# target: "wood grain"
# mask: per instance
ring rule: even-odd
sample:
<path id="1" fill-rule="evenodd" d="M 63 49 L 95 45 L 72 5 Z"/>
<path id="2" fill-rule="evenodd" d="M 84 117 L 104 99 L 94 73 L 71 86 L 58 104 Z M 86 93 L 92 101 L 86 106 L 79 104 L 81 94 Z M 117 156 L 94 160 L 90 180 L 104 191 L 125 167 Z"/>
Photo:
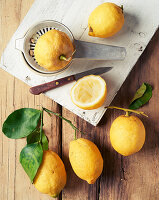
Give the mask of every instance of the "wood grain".
<path id="1" fill-rule="evenodd" d="M 113 37 L 103 39 L 95 37 L 90 37 L 88 34 L 88 20 L 89 14 L 98 4 L 104 1 L 92 0 L 79 0 L 75 1 L 71 0 L 66 1 L 64 0 L 52 0 L 54 1 L 46 0 L 36 0 L 29 10 L 26 16 L 18 28 L 5 49 L 0 67 L 9 73 L 31 86 L 35 86 L 67 76 L 71 74 L 75 74 L 92 68 L 109 66 L 114 68 L 107 73 L 102 74 L 102 76 L 107 82 L 108 89 L 109 87 L 107 98 L 103 106 L 94 110 L 88 110 L 84 112 L 72 103 L 69 94 L 74 83 L 70 83 L 65 86 L 57 88 L 44 94 L 72 112 L 76 114 L 95 126 L 96 126 L 103 115 L 105 110 L 104 106 L 110 104 L 123 83 L 140 56 L 143 52 L 146 46 L 157 29 L 158 25 L 159 11 L 158 13 L 159 2 L 158 0 L 154 0 L 153 4 L 148 0 L 143 0 L 134 2 L 133 0 L 125 1 L 124 6 L 125 22 L 123 27 L 119 33 Z M 26 32 L 30 27 L 32 25 L 44 19 L 49 20 L 53 19 L 63 23 L 71 30 L 75 38 L 78 39 L 90 42 L 101 43 L 108 45 L 122 46 L 126 48 L 127 55 L 125 59 L 121 61 L 110 60 L 112 61 L 78 59 L 74 60 L 69 68 L 62 73 L 55 76 L 39 76 L 29 70 L 30 67 L 24 61 L 20 51 L 14 48 L 15 46 L 15 41 L 17 41 L 16 47 L 22 50 L 23 39 L 17 40 L 19 38 L 23 37 Z M 122 0 L 115 0 L 118 5 L 123 4 Z M 112 48 L 110 48 L 111 54 L 116 53 L 117 48 L 114 52 Z M 147 15 L 151 7 L 151 15 Z M 50 26 L 48 21 L 45 26 Z M 107 56 L 110 56 L 109 52 Z M 108 51 L 108 46 L 106 48 Z M 85 51 L 84 47 L 83 51 Z"/>
<path id="2" fill-rule="evenodd" d="M 142 110 L 149 115 L 148 119 L 141 117 L 146 129 L 146 141 L 142 150 L 134 155 L 127 157 L 122 157 L 111 148 L 109 137 L 109 131 L 111 123 L 118 116 L 123 112 L 112 110 L 108 110 L 104 116 L 98 127 L 94 127 L 83 120 L 44 96 L 45 95 L 35 96 L 29 94 L 29 87 L 20 81 L 16 79 L 2 70 L 0 70 L 0 105 L 1 125 L 7 116 L 15 109 L 23 107 L 32 107 L 37 108 L 41 104 L 49 109 L 60 113 L 65 117 L 69 119 L 77 126 L 87 134 L 85 135 L 78 134 L 78 137 L 82 137 L 87 138 L 94 142 L 101 150 L 104 161 L 104 169 L 102 174 L 95 184 L 89 185 L 85 182 L 79 179 L 74 173 L 70 165 L 68 157 L 69 146 L 69 142 L 74 139 L 74 132 L 70 126 L 65 122 L 63 122 L 54 116 L 51 118 L 45 114 L 45 130 L 49 140 L 49 148 L 61 155 L 66 167 L 67 173 L 67 185 L 59 198 L 66 200 L 154 200 L 158 200 L 159 194 L 159 134 L 158 120 L 159 116 L 158 108 L 159 102 L 158 94 L 159 88 L 159 72 L 158 68 L 159 64 L 159 32 L 158 30 L 140 58 L 129 76 L 118 93 L 112 104 L 113 105 L 127 107 L 129 102 L 137 88 L 144 82 L 149 82 L 153 87 L 153 96 L 149 104 L 145 105 Z M 17 140 L 12 140 L 7 138 L 1 132 L 0 137 L 0 200 L 28 200 L 53 199 L 46 195 L 40 194 L 30 182 L 19 162 L 19 154 L 25 143 L 25 139 Z M 18 0 L 0 0 L 0 55 L 8 41 L 31 5 L 33 0 L 26 1 Z"/>
<path id="3" fill-rule="evenodd" d="M 150 102 L 141 109 L 150 116 L 148 119 L 140 116 L 146 128 L 146 141 L 142 150 L 134 155 L 128 157 L 124 157 L 115 152 L 111 146 L 109 138 L 109 131 L 112 121 L 119 115 L 124 114 L 120 111 L 114 110 L 108 110 L 104 116 L 98 127 L 94 127 L 78 117 L 75 116 L 67 110 L 63 108 L 63 116 L 69 118 L 77 124 L 83 131 L 87 133 L 84 137 L 89 139 L 97 144 L 102 153 L 104 160 L 104 169 L 102 175 L 94 185 L 89 185 L 85 182 L 82 182 L 74 173 L 71 169 L 68 159 L 68 144 L 73 138 L 73 131 L 65 124 L 63 124 L 63 133 L 62 140 L 64 156 L 64 161 L 68 170 L 69 179 L 66 187 L 63 192 L 63 199 L 67 200 L 72 199 L 76 196 L 77 199 L 82 199 L 119 200 L 157 200 L 159 195 L 159 169 L 158 171 L 159 161 L 158 157 L 159 153 L 159 138 L 158 134 L 159 130 L 158 125 L 158 120 L 159 116 L 158 109 L 159 99 L 158 101 L 159 81 L 158 77 L 159 73 L 158 67 L 159 65 L 159 30 L 158 30 L 143 54 L 135 66 L 133 70 L 125 82 L 112 103 L 112 105 L 127 107 L 133 95 L 143 82 L 149 82 L 153 87 L 153 96 Z"/>
<path id="4" fill-rule="evenodd" d="M 28 200 L 32 199 L 37 200 L 41 199 L 45 200 L 52 199 L 52 198 L 45 195 L 39 193 L 30 182 L 29 178 L 28 178 L 20 164 L 19 160 L 19 156 L 20 152 L 26 143 L 25 139 L 13 140 L 6 138 L 1 132 L 0 137 L 0 171 L 4 173 L 0 173 L 0 200 Z M 61 107 L 57 104 L 46 97 L 44 95 L 34 96 L 29 93 L 29 88 L 27 85 L 0 69 L 0 86 L 1 90 L 0 94 L 0 103 L 1 125 L 7 116 L 14 110 L 23 107 L 27 107 L 38 108 L 41 104 L 51 110 L 61 113 Z M 26 1 L 18 0 L 0 0 L 0 12 L 1 16 L 0 21 L 0 55 L 14 32 L 32 4 L 33 0 Z M 61 120 L 60 120 L 54 116 L 51 118 L 45 113 L 44 120 L 44 128 L 49 139 L 49 149 L 56 151 L 60 156 L 61 152 Z"/>

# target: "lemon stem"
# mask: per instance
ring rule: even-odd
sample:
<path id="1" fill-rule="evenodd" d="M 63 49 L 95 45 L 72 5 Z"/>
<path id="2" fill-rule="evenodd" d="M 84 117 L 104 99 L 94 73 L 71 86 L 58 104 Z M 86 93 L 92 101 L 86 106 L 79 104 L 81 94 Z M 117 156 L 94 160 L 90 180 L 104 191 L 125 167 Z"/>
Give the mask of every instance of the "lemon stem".
<path id="1" fill-rule="evenodd" d="M 62 54 L 62 55 L 59 56 L 59 59 L 63 61 L 67 61 L 67 60 L 66 56 Z"/>
<path id="2" fill-rule="evenodd" d="M 89 28 L 89 32 L 93 32 L 93 30 L 91 26 Z"/>
<path id="3" fill-rule="evenodd" d="M 123 14 L 123 5 L 120 6 L 122 7 L 120 7 L 122 11 Z"/>
<path id="4" fill-rule="evenodd" d="M 126 116 L 130 116 L 129 115 L 128 111 L 129 112 L 135 113 L 140 115 L 140 114 L 146 117 L 148 117 L 144 112 L 140 111 L 138 111 L 130 109 L 123 108 L 114 106 L 107 106 L 109 107 L 104 107 L 106 108 L 115 109 L 122 110 L 126 112 Z"/>
<path id="5" fill-rule="evenodd" d="M 43 106 L 41 112 L 41 116 L 40 129 L 40 141 L 39 141 L 42 145 L 42 138 L 43 124 Z"/>
<path id="6" fill-rule="evenodd" d="M 46 108 L 44 108 L 42 109 L 50 115 L 52 114 L 60 118 L 65 121 L 74 129 L 75 133 L 75 139 L 77 139 L 76 136 L 76 132 L 78 131 L 82 134 L 86 134 L 80 130 L 75 126 L 73 125 L 71 121 L 65 118 L 58 113 L 56 113 Z"/>
<path id="7" fill-rule="evenodd" d="M 76 129 L 75 131 L 74 140 L 76 140 L 77 139 L 76 134 Z"/>
<path id="8" fill-rule="evenodd" d="M 127 110 L 125 116 L 129 117 L 127 116 L 129 116 L 129 112 Z"/>
<path id="9" fill-rule="evenodd" d="M 67 57 L 63 54 L 59 56 L 59 59 L 63 61 L 69 61 L 74 54 L 75 54 L 76 50 L 77 49 L 75 49 L 72 54 L 69 58 L 65 58 Z"/>

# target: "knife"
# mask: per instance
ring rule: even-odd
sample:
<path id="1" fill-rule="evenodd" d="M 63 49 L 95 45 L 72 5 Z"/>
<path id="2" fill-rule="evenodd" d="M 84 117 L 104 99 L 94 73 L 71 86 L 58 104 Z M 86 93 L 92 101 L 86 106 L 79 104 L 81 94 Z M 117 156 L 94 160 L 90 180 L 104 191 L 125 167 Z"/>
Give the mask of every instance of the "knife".
<path id="1" fill-rule="evenodd" d="M 29 92 L 35 95 L 38 95 L 44 92 L 46 92 L 50 90 L 67 84 L 71 82 L 76 81 L 81 78 L 88 75 L 99 75 L 107 72 L 111 70 L 113 68 L 111 67 L 98 67 L 100 68 L 96 68 L 89 70 L 76 74 L 72 75 L 56 80 L 50 82 L 35 86 L 30 88 Z"/>

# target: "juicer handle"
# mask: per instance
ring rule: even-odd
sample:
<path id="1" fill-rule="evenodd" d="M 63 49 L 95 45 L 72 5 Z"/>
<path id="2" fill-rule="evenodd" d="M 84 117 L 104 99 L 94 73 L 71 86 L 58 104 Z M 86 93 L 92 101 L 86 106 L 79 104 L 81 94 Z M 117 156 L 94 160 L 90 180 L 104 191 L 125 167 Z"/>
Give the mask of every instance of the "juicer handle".
<path id="1" fill-rule="evenodd" d="M 87 59 L 102 60 L 123 60 L 125 58 L 126 54 L 126 49 L 123 47 L 113 46 L 102 44 L 88 42 L 77 40 L 75 40 L 74 43 L 76 51 L 74 55 L 74 58 L 83 58 Z"/>

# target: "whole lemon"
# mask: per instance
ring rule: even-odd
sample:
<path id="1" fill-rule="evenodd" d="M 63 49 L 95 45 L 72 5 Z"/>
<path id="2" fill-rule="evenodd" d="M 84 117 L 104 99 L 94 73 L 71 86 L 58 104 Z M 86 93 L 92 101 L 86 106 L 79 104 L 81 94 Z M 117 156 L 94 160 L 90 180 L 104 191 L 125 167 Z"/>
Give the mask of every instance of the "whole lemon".
<path id="1" fill-rule="evenodd" d="M 126 116 L 122 115 L 122 116 L 117 117 L 113 122 L 110 129 L 110 140 L 113 147 L 117 152 L 125 156 L 127 156 L 133 154 L 137 152 L 141 149 L 144 144 L 145 140 L 145 128 L 141 120 L 137 117 L 132 115 L 133 116 Z"/>
<path id="2" fill-rule="evenodd" d="M 113 36 L 115 34 L 123 27 L 124 21 L 124 17 L 122 8 L 113 3 L 103 3 L 94 9 L 93 11 L 90 15 L 88 20 L 89 32 L 88 34 L 91 36 L 104 38 Z"/>
<path id="3" fill-rule="evenodd" d="M 42 67 L 48 69 L 46 70 L 55 71 L 64 68 L 71 60 L 74 49 L 73 45 L 70 39 L 67 35 L 66 33 L 53 29 L 51 30 L 50 30 L 41 36 L 38 40 L 35 46 L 34 53 L 35 58 L 38 64 Z M 70 60 L 60 60 L 60 56 L 63 55 Z"/>
<path id="4" fill-rule="evenodd" d="M 82 179 L 87 181 L 90 185 L 91 184 L 95 183 L 96 179 L 101 175 L 103 168 L 103 159 L 99 150 L 96 145 L 92 142 L 86 139 L 81 138 L 70 142 L 69 155 L 69 159 L 72 167 L 77 176 Z"/>
<path id="5" fill-rule="evenodd" d="M 62 161 L 58 155 L 54 152 L 49 150 L 46 151 L 44 151 L 43 156 L 42 164 L 40 166 L 34 180 L 34 184 L 36 188 L 36 189 L 42 193 L 47 194 L 53 197 L 59 196 L 58 195 L 64 187 L 66 183 L 66 173 L 64 165 Z"/>

